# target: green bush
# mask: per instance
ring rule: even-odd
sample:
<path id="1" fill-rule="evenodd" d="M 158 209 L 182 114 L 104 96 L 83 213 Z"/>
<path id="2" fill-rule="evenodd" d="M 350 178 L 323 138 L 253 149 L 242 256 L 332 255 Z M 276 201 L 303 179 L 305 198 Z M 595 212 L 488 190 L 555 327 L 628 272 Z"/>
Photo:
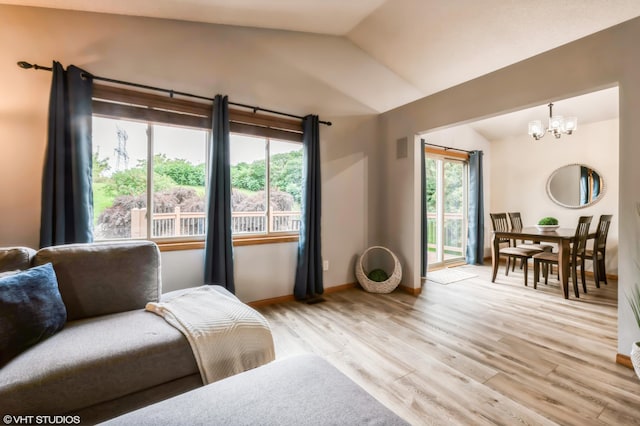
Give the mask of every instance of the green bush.
<path id="1" fill-rule="evenodd" d="M 301 201 L 302 183 L 302 160 L 303 155 L 302 150 L 276 154 L 271 156 L 269 168 L 271 189 L 288 193 L 292 195 L 295 203 L 299 205 Z M 231 166 L 231 175 L 232 187 L 253 192 L 264 191 L 266 179 L 266 168 L 264 160 L 256 160 L 250 163 L 242 162 Z"/>
<path id="2" fill-rule="evenodd" d="M 380 282 L 386 281 L 389 277 L 387 273 L 384 270 L 380 269 L 375 269 L 371 271 L 370 271 L 367 276 L 371 281 Z"/>
<path id="3" fill-rule="evenodd" d="M 154 172 L 160 175 L 170 177 L 176 184 L 184 186 L 205 186 L 205 164 L 194 165 L 183 159 L 167 159 L 165 155 L 163 154 L 154 156 Z"/>
<path id="4" fill-rule="evenodd" d="M 105 192 L 112 197 L 123 195 L 136 196 L 146 193 L 147 187 L 147 173 L 145 169 L 139 168 L 133 168 L 114 173 L 109 181 L 105 185 Z M 154 172 L 154 192 L 159 192 L 170 188 L 176 186 L 176 183 L 168 176 L 158 174 Z"/>
<path id="5" fill-rule="evenodd" d="M 546 217 L 539 220 L 538 225 L 558 225 L 558 223 L 559 223 L 557 219 L 553 217 Z"/>

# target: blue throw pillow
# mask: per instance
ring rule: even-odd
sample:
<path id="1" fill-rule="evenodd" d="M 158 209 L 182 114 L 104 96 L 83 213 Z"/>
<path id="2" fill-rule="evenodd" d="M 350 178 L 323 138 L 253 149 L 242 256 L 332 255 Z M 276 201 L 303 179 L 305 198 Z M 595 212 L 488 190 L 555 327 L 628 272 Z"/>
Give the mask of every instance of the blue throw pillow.
<path id="1" fill-rule="evenodd" d="M 66 321 L 66 309 L 59 292 L 56 276 L 51 263 L 43 265 L 0 278 L 0 367 L 31 346 L 54 334 L 62 328 Z"/>

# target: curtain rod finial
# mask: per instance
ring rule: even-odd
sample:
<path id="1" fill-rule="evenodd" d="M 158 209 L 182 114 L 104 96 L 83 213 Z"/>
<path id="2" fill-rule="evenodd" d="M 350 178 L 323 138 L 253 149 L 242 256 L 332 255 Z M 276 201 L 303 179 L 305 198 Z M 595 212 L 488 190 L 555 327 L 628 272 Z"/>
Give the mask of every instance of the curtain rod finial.
<path id="1" fill-rule="evenodd" d="M 33 68 L 33 65 L 25 61 L 20 61 L 16 63 L 18 66 L 24 69 L 29 69 Z"/>

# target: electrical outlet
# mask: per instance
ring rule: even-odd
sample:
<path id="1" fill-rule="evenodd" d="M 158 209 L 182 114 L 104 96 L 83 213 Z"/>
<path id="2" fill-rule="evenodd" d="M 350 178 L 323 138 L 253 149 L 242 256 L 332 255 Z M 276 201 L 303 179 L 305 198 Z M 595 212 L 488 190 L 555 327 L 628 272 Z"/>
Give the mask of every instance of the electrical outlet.
<path id="1" fill-rule="evenodd" d="M 329 261 L 327 260 L 323 260 L 323 271 L 328 271 L 329 269 Z"/>

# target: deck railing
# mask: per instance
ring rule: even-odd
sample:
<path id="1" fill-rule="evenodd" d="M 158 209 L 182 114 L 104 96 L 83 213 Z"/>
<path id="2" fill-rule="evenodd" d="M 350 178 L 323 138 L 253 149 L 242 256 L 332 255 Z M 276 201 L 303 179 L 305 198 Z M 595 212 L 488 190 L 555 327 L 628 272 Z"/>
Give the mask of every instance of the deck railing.
<path id="1" fill-rule="evenodd" d="M 463 255 L 462 250 L 463 240 L 464 242 L 463 233 L 465 230 L 463 226 L 463 217 L 462 213 L 444 213 L 444 250 L 452 254 L 454 253 Z M 427 216 L 428 247 L 435 250 L 436 246 L 436 213 L 428 213 Z"/>
<path id="2" fill-rule="evenodd" d="M 257 234 L 269 232 L 299 232 L 301 211 L 279 212 L 270 212 L 269 219 L 266 212 L 232 212 L 232 233 L 237 234 Z M 182 212 L 180 207 L 176 207 L 173 212 L 163 213 L 154 213 L 151 228 L 152 237 L 202 236 L 206 231 L 206 214 L 202 212 Z M 147 215 L 146 208 L 133 208 L 131 212 L 131 238 L 145 237 L 147 225 Z"/>

